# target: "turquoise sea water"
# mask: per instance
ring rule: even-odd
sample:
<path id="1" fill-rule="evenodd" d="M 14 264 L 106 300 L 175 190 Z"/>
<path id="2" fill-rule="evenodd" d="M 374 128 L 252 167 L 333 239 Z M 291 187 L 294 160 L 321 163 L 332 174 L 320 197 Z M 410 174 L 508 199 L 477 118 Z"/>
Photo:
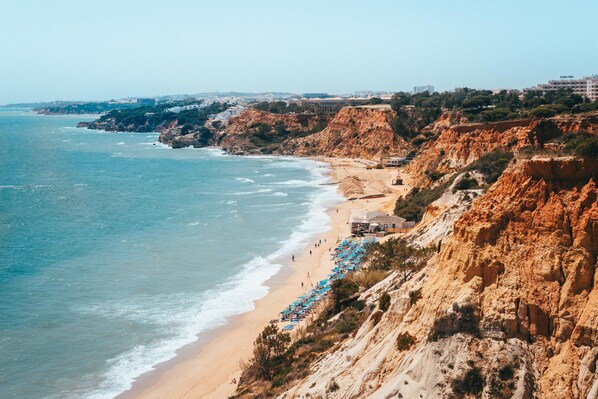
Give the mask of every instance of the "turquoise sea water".
<path id="1" fill-rule="evenodd" d="M 229 316 L 253 309 L 253 300 L 268 293 L 262 283 L 281 269 L 283 263 L 313 236 L 326 229 L 326 207 L 340 200 L 333 186 L 325 186 L 327 168 L 313 161 L 287 158 L 226 156 L 214 149 L 171 149 L 156 143 L 157 134 L 106 133 L 74 128 L 82 116 L 39 116 L 24 110 L 0 110 L 0 398 L 109 398 L 129 388 L 134 378 L 175 355 L 175 350 L 196 339 L 198 334 L 225 323 Z"/>

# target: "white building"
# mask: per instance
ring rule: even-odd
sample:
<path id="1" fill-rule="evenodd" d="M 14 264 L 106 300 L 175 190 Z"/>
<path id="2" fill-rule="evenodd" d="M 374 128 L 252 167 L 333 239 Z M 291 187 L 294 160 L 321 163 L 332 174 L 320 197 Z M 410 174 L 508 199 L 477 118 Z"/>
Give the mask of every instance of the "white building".
<path id="1" fill-rule="evenodd" d="M 574 79 L 573 76 L 561 76 L 559 80 L 551 80 L 546 83 L 535 86 L 524 90 L 525 91 L 530 91 L 535 90 L 546 91 L 562 89 L 572 89 L 574 93 L 586 97 L 592 101 L 596 101 L 598 98 L 598 75 L 592 75 L 594 76 L 584 77 L 580 79 Z"/>
<path id="2" fill-rule="evenodd" d="M 413 92 L 414 94 L 426 92 L 426 91 L 431 94 L 434 92 L 434 86 L 430 85 L 424 85 L 422 86 L 416 86 L 413 88 Z"/>

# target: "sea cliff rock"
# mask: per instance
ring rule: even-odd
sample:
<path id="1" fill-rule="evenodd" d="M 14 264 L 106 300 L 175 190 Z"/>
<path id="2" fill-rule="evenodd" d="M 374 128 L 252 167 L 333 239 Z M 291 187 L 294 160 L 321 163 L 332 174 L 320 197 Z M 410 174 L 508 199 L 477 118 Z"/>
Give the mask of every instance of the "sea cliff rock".
<path id="1" fill-rule="evenodd" d="M 404 283 L 397 274 L 393 274 L 360 296 L 369 306 L 375 306 L 380 295 L 386 292 L 391 295 L 391 306 L 378 321 L 369 320 L 337 349 L 316 362 L 307 377 L 278 397 L 367 398 L 460 398 L 464 397 L 570 399 L 596 398 L 598 393 L 598 293 L 596 289 L 598 246 L 598 160 L 571 158 L 535 158 L 530 160 L 521 160 L 510 166 L 487 194 L 474 200 L 472 207 L 454 224 L 454 235 L 444 239 L 439 253 L 430 260 L 427 267 Z M 415 337 L 416 344 L 408 349 L 397 347 L 398 335 L 407 332 Z M 413 305 L 409 293 L 421 289 L 422 298 Z"/>
<path id="2" fill-rule="evenodd" d="M 438 139 L 425 144 L 418 155 L 408 167 L 407 171 L 413 175 L 420 184 L 426 179 L 424 172 L 429 170 L 447 173 L 455 171 L 478 159 L 485 154 L 494 150 L 512 151 L 517 153 L 529 147 L 542 150 L 548 141 L 569 133 L 585 132 L 598 135 L 598 113 L 567 115 L 544 119 L 525 119 L 490 123 L 452 124 L 449 116 L 442 116 L 436 126 L 429 126 L 432 130 L 439 133 Z"/>
<path id="3" fill-rule="evenodd" d="M 272 153 L 279 154 L 279 149 L 282 143 L 292 138 L 308 135 L 322 130 L 326 125 L 332 116 L 328 114 L 302 113 L 279 114 L 258 110 L 254 108 L 249 108 L 240 115 L 235 117 L 231 117 L 227 125 L 219 134 L 218 140 L 223 149 L 232 154 Z"/>
<path id="4" fill-rule="evenodd" d="M 387 106 L 376 106 L 344 107 L 338 112 L 325 129 L 318 133 L 302 138 L 291 140 L 286 143 L 282 153 L 303 156 L 310 156 L 321 155 L 326 156 L 359 158 L 377 160 L 388 155 L 406 155 L 412 150 L 412 146 L 400 136 L 395 133 L 392 127 L 392 122 L 397 114 Z"/>

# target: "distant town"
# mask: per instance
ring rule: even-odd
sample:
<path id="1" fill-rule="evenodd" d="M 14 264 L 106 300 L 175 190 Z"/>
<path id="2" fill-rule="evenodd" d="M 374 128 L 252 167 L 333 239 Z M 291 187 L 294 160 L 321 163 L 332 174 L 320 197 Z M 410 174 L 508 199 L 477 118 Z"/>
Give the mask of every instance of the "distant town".
<path id="1" fill-rule="evenodd" d="M 395 92 L 379 91 L 358 91 L 350 94 L 331 94 L 324 92 L 316 92 L 299 94 L 284 92 L 250 93 L 236 92 L 209 92 L 190 95 L 170 95 L 147 98 L 127 98 L 96 102 L 74 101 L 58 101 L 43 103 L 26 103 L 5 105 L 4 107 L 25 107 L 32 108 L 42 114 L 102 114 L 117 109 L 123 109 L 162 104 L 187 102 L 190 104 L 202 100 L 203 107 L 217 101 L 236 105 L 228 110 L 226 117 L 240 114 L 247 105 L 263 102 L 283 101 L 300 106 L 306 106 L 323 110 L 336 110 L 340 107 L 373 104 L 389 104 Z M 523 96 L 529 92 L 545 92 L 563 89 L 581 96 L 589 101 L 596 101 L 598 97 L 598 74 L 579 78 L 569 75 L 564 75 L 556 79 L 527 88 L 521 89 L 513 89 L 505 88 L 488 90 L 494 94 L 505 91 Z M 409 94 L 434 93 L 436 88 L 432 85 L 414 86 Z M 462 90 L 457 88 L 452 91 Z"/>

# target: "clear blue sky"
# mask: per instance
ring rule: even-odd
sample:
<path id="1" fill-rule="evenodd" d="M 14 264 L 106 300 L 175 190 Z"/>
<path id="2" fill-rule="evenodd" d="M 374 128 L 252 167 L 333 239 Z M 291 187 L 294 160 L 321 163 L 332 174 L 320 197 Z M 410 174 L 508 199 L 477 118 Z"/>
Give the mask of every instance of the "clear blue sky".
<path id="1" fill-rule="evenodd" d="M 357 90 L 410 90 L 414 85 L 433 84 L 439 91 L 456 87 L 521 88 L 566 74 L 578 76 L 598 73 L 598 1 L 521 0 L 517 1 L 403 1 L 303 0 L 253 1 L 51 0 L 1 0 L 0 8 L 0 103 L 77 99 L 86 100 L 212 91 L 230 91 L 351 92 Z"/>

